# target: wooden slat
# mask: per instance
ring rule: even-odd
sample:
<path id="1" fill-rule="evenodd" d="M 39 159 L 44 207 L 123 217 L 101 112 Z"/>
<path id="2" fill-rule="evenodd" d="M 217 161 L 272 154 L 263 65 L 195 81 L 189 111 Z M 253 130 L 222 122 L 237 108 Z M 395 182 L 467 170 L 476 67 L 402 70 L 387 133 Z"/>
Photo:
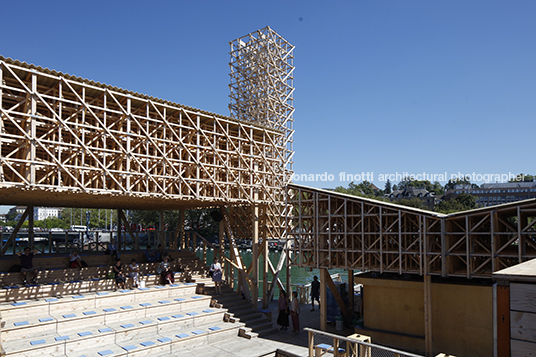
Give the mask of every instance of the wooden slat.
<path id="1" fill-rule="evenodd" d="M 523 357 L 536 356 L 536 343 L 527 342 L 523 341 L 513 340 L 511 342 L 511 357 Z"/>
<path id="2" fill-rule="evenodd" d="M 514 339 L 532 342 L 536 343 L 536 314 L 532 313 L 516 311 L 510 311 L 510 323 L 511 327 L 510 330 L 511 338 Z"/>
<path id="3" fill-rule="evenodd" d="M 510 286 L 510 309 L 515 311 L 530 312 L 536 313 L 536 285 L 526 284 L 512 283 Z"/>

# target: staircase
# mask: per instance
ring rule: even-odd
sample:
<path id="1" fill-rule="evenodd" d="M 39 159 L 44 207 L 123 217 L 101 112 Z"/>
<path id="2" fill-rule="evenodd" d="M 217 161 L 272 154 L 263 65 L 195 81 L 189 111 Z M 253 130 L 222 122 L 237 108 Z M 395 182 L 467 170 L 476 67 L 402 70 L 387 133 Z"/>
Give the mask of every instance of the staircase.
<path id="1" fill-rule="evenodd" d="M 211 295 L 213 300 L 213 306 L 226 309 L 228 313 L 241 322 L 245 324 L 245 326 L 241 328 L 241 336 L 248 338 L 263 337 L 275 332 L 278 330 L 266 316 L 265 314 L 260 312 L 245 300 L 239 293 L 234 291 L 227 285 L 222 285 L 222 291 L 223 295 L 216 295 L 213 286 L 206 286 L 202 289 L 203 293 Z M 274 320 L 276 317 L 272 317 Z"/>

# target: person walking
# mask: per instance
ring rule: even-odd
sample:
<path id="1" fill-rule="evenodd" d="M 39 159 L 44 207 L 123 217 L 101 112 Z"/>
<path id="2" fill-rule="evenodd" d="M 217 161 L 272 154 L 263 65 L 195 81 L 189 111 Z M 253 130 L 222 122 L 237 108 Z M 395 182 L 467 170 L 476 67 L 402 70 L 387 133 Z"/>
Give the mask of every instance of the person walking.
<path id="1" fill-rule="evenodd" d="M 293 328 L 293 332 L 299 332 L 300 330 L 299 316 L 300 312 L 300 307 L 298 299 L 298 295 L 297 292 L 293 292 L 292 295 L 291 307 L 290 309 L 292 320 Z"/>
<path id="2" fill-rule="evenodd" d="M 320 310 L 320 303 L 319 299 L 320 295 L 320 282 L 318 281 L 318 277 L 315 275 L 311 284 L 311 301 L 312 307 L 311 311 L 315 311 L 314 304 L 314 300 L 316 299 L 318 303 L 319 308 Z"/>
<path id="3" fill-rule="evenodd" d="M 279 330 L 287 330 L 289 325 L 289 301 L 286 292 L 283 290 L 281 290 L 278 302 L 278 306 L 279 314 L 277 320 L 277 324 L 281 326 Z"/>

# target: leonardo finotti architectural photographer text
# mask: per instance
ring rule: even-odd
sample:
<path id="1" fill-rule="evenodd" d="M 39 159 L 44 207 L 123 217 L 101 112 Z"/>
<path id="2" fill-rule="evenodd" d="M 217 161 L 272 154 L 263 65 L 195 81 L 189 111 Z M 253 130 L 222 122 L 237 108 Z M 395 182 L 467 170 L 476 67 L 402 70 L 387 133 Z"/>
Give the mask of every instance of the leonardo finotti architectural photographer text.
<path id="1" fill-rule="evenodd" d="M 391 181 L 392 182 L 397 182 L 405 180 L 416 181 L 445 182 L 451 180 L 465 180 L 473 182 L 497 182 L 520 181 L 524 181 L 524 174 L 502 173 L 463 173 L 459 172 L 450 174 L 446 172 L 440 173 L 428 173 L 424 172 L 415 174 L 407 172 L 381 173 L 376 176 L 374 172 L 348 173 L 340 171 L 337 175 L 327 172 L 322 173 L 308 174 L 302 174 L 294 173 L 292 177 L 292 182 L 331 182 L 338 178 L 338 181 L 347 182 L 373 181 L 376 179 L 381 182 Z"/>

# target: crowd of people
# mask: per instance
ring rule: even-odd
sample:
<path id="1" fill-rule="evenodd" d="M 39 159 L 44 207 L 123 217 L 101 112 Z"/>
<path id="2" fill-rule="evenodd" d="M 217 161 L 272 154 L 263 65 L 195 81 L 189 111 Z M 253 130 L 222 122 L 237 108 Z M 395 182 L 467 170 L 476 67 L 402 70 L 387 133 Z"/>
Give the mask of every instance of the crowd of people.
<path id="1" fill-rule="evenodd" d="M 127 277 L 132 279 L 132 287 L 140 287 L 140 267 L 135 258 L 132 258 L 128 266 L 124 267 L 121 260 L 119 251 L 113 238 L 108 244 L 105 254 L 111 256 L 113 260 L 111 267 L 112 276 L 115 280 L 117 288 L 126 289 Z M 145 263 L 157 263 L 156 272 L 160 277 L 160 282 L 162 285 L 174 283 L 174 274 L 171 263 L 173 260 L 166 250 L 164 250 L 160 243 L 157 250 L 153 251 L 149 244 L 144 252 Z M 15 253 L 20 258 L 20 270 L 14 270 L 21 272 L 23 284 L 27 284 L 30 277 L 32 284 L 37 283 L 37 277 L 38 271 L 33 264 L 33 259 L 35 255 L 41 251 L 26 246 L 23 250 Z M 68 268 L 76 269 L 80 269 L 87 266 L 79 254 L 77 249 L 73 249 L 69 257 Z M 178 270 L 183 271 L 179 266 Z"/>

